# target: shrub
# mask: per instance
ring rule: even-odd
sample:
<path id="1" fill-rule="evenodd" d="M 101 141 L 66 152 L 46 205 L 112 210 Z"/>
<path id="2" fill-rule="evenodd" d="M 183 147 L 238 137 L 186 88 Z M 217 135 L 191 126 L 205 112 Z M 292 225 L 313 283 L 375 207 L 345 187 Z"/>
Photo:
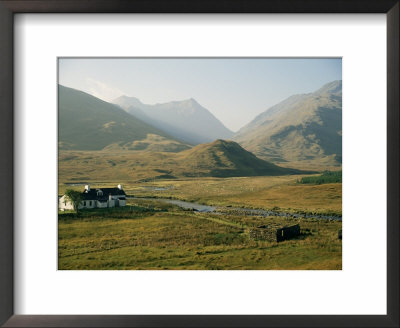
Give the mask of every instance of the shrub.
<path id="1" fill-rule="evenodd" d="M 304 177 L 298 181 L 298 183 L 303 184 L 318 184 L 337 183 L 341 183 L 342 181 L 342 171 L 324 171 L 322 175 L 318 176 L 306 177 Z"/>

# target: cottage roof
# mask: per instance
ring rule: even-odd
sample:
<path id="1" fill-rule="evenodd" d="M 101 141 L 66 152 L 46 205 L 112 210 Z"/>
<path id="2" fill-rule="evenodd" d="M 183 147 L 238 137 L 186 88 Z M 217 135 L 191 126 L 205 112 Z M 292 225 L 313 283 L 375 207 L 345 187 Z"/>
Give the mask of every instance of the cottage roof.
<path id="1" fill-rule="evenodd" d="M 107 200 L 109 195 L 116 196 L 121 196 L 118 198 L 123 198 L 123 200 L 126 196 L 126 194 L 123 189 L 115 188 L 97 188 L 99 189 L 95 189 L 85 190 L 82 192 L 83 200 L 94 200 L 105 201 Z M 102 194 L 97 192 L 102 191 Z"/>

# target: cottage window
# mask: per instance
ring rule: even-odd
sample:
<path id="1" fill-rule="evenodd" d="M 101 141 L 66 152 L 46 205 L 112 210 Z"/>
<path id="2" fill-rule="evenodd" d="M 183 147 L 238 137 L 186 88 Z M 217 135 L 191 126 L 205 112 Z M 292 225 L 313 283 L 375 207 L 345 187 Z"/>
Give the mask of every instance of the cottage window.
<path id="1" fill-rule="evenodd" d="M 86 201 L 84 201 L 83 204 L 83 206 L 86 206 Z"/>
<path id="2" fill-rule="evenodd" d="M 89 201 L 89 206 L 92 206 L 92 201 Z"/>

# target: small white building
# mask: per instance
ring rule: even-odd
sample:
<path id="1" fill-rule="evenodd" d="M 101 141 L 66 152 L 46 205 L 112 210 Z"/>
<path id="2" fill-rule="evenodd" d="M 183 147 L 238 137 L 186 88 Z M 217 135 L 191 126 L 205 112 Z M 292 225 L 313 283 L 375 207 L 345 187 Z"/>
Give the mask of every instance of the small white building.
<path id="1" fill-rule="evenodd" d="M 121 183 L 115 188 L 105 188 L 91 189 L 90 185 L 86 185 L 85 189 L 82 193 L 82 200 L 77 209 L 103 208 L 112 207 L 126 206 L 126 194 L 123 189 Z M 59 208 L 61 211 L 68 210 L 73 210 L 73 205 L 66 195 L 59 198 Z"/>

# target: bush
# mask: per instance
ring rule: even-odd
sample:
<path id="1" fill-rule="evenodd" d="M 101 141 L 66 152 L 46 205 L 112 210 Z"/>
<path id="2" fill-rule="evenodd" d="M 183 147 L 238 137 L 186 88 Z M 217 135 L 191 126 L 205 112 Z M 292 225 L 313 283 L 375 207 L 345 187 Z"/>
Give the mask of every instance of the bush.
<path id="1" fill-rule="evenodd" d="M 303 184 L 318 184 L 337 183 L 341 183 L 342 181 L 342 171 L 324 171 L 322 175 L 318 176 L 308 177 L 304 177 L 298 181 L 298 183 Z"/>

